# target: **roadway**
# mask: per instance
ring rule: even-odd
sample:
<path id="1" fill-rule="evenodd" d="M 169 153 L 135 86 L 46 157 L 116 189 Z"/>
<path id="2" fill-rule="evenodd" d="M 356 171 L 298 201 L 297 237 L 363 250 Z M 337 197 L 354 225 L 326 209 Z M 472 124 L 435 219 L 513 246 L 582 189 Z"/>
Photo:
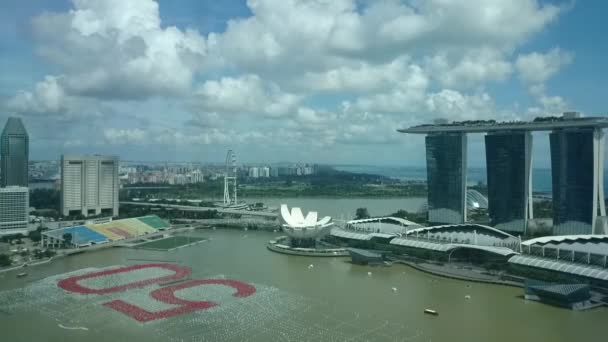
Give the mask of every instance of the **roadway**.
<path id="1" fill-rule="evenodd" d="M 274 213 L 261 211 L 252 211 L 231 209 L 216 207 L 200 207 L 180 205 L 155 203 L 141 202 L 121 201 L 120 204 L 157 207 L 172 208 L 185 211 L 207 211 L 214 210 L 220 213 L 226 214 L 241 215 L 245 215 L 262 217 L 271 218 L 278 218 L 278 213 Z"/>

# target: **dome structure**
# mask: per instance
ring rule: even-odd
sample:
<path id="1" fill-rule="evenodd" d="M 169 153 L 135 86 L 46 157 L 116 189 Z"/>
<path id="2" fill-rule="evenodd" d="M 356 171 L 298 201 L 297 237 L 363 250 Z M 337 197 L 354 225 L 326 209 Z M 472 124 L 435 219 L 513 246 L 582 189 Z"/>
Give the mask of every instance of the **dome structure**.
<path id="1" fill-rule="evenodd" d="M 331 221 L 331 217 L 326 216 L 319 220 L 317 220 L 318 216 L 317 212 L 311 211 L 305 217 L 299 207 L 293 207 L 290 212 L 287 205 L 283 204 L 281 207 L 281 216 L 284 222 L 283 227 L 284 232 L 292 239 L 315 239 L 328 230 L 333 224 Z"/>

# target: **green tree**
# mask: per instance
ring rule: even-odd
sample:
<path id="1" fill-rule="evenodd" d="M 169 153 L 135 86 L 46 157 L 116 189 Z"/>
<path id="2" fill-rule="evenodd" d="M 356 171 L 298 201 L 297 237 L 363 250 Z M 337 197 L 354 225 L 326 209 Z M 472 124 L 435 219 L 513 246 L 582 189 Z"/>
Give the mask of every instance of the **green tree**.
<path id="1" fill-rule="evenodd" d="M 41 239 L 41 232 L 47 229 L 39 226 L 35 231 L 31 231 L 28 236 L 33 242 L 39 242 Z"/>
<path id="2" fill-rule="evenodd" d="M 0 267 L 10 266 L 12 262 L 10 256 L 6 254 L 0 254 Z"/>
<path id="3" fill-rule="evenodd" d="M 64 245 L 69 246 L 72 242 L 73 237 L 71 233 L 64 233 L 62 236 Z"/>
<path id="4" fill-rule="evenodd" d="M 356 210 L 355 219 L 363 219 L 370 218 L 370 216 L 367 208 L 357 208 Z"/>

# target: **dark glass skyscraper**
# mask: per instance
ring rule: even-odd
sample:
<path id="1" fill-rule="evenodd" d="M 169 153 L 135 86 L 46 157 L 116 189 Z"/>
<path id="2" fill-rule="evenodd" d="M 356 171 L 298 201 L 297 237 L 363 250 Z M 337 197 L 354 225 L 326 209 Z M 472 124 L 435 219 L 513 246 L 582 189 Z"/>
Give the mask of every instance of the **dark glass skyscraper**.
<path id="1" fill-rule="evenodd" d="M 428 218 L 430 223 L 463 223 L 466 219 L 466 161 L 467 141 L 466 134 L 460 133 L 443 133 L 441 134 L 430 134 L 426 136 L 427 181 L 428 185 Z"/>
<path id="2" fill-rule="evenodd" d="M 489 210 L 489 216 L 492 225 L 499 229 L 514 232 L 525 232 L 527 225 L 527 219 L 532 217 L 531 184 L 531 170 L 530 166 L 532 138 L 530 132 L 501 132 L 491 133 L 485 136 Z"/>
<path id="3" fill-rule="evenodd" d="M 28 169 L 29 147 L 29 137 L 20 118 L 9 117 L 0 138 L 0 157 L 1 187 L 12 186 L 19 186 L 28 187 Z"/>
<path id="4" fill-rule="evenodd" d="M 602 158 L 598 155 L 602 154 L 600 144 L 603 144 L 603 133 L 593 128 L 567 129 L 553 131 L 550 135 L 551 159 L 552 169 L 553 209 L 554 235 L 579 234 L 593 234 L 593 228 L 597 214 L 598 206 L 603 207 L 603 203 L 599 203 L 598 198 L 600 173 L 603 168 L 599 163 Z"/>

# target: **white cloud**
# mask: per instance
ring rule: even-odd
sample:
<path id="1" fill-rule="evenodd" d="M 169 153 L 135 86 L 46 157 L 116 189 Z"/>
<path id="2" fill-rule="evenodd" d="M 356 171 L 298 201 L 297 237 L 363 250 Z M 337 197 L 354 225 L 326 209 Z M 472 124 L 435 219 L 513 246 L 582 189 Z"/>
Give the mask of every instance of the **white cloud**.
<path id="1" fill-rule="evenodd" d="M 181 94 L 188 91 L 195 73 L 201 66 L 207 51 L 205 38 L 194 31 L 182 31 L 174 27 L 161 28 L 157 2 L 152 1 L 94 0 L 73 0 L 74 9 L 65 13 L 49 13 L 38 16 L 32 22 L 33 31 L 39 45 L 37 49 L 40 55 L 52 61 L 61 67 L 64 73 L 64 87 L 70 93 L 103 98 L 143 98 L 153 95 Z"/>
<path id="2" fill-rule="evenodd" d="M 147 142 L 148 138 L 146 133 L 142 130 L 137 128 L 131 129 L 122 129 L 110 128 L 103 131 L 104 137 L 106 142 L 113 145 L 136 144 L 143 144 Z"/>
<path id="3" fill-rule="evenodd" d="M 574 57 L 573 53 L 556 48 L 555 48 L 545 53 L 541 53 L 535 52 L 527 54 L 522 54 L 517 57 L 516 66 L 520 77 L 522 81 L 528 84 L 537 85 L 542 84 L 559 72 L 562 67 L 568 65 L 573 61 Z"/>
<path id="4" fill-rule="evenodd" d="M 357 99 L 355 106 L 359 109 L 365 111 L 370 111 L 400 113 L 415 111 L 423 103 L 429 83 L 429 79 L 422 69 L 416 65 L 410 65 L 405 74 L 400 75 L 401 79 L 391 91 L 368 96 L 363 96 Z"/>
<path id="5" fill-rule="evenodd" d="M 573 59 L 572 55 L 559 49 L 516 56 L 519 47 L 557 18 L 563 8 L 535 0 L 424 1 L 288 0 L 247 0 L 252 16 L 227 20 L 226 31 L 204 35 L 195 30 L 162 25 L 158 2 L 150 0 L 72 0 L 73 9 L 60 13 L 45 13 L 33 19 L 32 28 L 36 51 L 57 72 L 9 99 L 5 104 L 9 111 L 25 114 L 53 114 L 52 118 L 75 119 L 88 115 L 108 121 L 111 112 L 112 128 L 102 129 L 101 120 L 87 122 L 87 131 L 98 135 L 95 139 L 116 145 L 125 144 L 181 146 L 237 144 L 262 146 L 271 149 L 277 146 L 307 146 L 311 149 L 352 144 L 391 144 L 400 141 L 395 128 L 439 117 L 458 119 L 485 117 L 506 111 L 497 110 L 487 88 L 488 83 L 506 81 L 515 71 L 538 100 L 540 110 L 564 108 L 567 102 L 561 97 L 545 95 L 545 82 Z M 82 133 L 84 125 L 80 125 L 72 134 Z"/>
<path id="6" fill-rule="evenodd" d="M 408 56 L 403 56 L 385 64 L 374 65 L 367 62 L 354 62 L 321 72 L 306 72 L 301 78 L 297 78 L 294 82 L 296 85 L 304 90 L 313 91 L 343 91 L 366 92 L 375 91 L 388 88 L 401 81 L 401 78 L 408 72 L 409 60 Z"/>
<path id="7" fill-rule="evenodd" d="M 62 87 L 59 85 L 56 77 L 48 76 L 42 81 L 38 82 L 35 86 L 33 91 L 22 91 L 18 93 L 13 97 L 8 100 L 7 105 L 8 109 L 15 112 L 23 114 L 35 114 L 58 113 L 66 110 L 67 106 L 65 93 Z"/>
<path id="8" fill-rule="evenodd" d="M 428 59 L 426 63 L 430 73 L 444 86 L 452 88 L 465 88 L 485 83 L 489 81 L 504 81 L 512 72 L 512 66 L 510 62 L 506 60 L 506 55 L 497 49 L 481 48 L 472 50 L 456 61 L 452 61 L 450 57 L 446 54 L 438 54 Z"/>
<path id="9" fill-rule="evenodd" d="M 244 113 L 261 114 L 269 116 L 280 116 L 288 114 L 300 102 L 300 97 L 294 94 L 282 92 L 280 88 L 275 84 L 271 83 L 265 83 L 259 76 L 250 74 L 241 76 L 236 78 L 230 77 L 223 77 L 219 80 L 210 80 L 205 82 L 199 86 L 194 95 L 196 103 L 204 110 L 213 112 L 234 113 Z"/>
<path id="10" fill-rule="evenodd" d="M 535 115 L 542 114 L 557 114 L 563 112 L 568 106 L 566 100 L 559 96 L 550 96 L 546 94 L 546 82 L 557 73 L 565 66 L 573 62 L 574 56 L 572 52 L 565 51 L 558 48 L 554 48 L 545 53 L 534 52 L 527 54 L 522 54 L 517 57 L 516 65 L 521 81 L 528 85 L 528 90 L 538 101 L 540 107 L 532 107 L 528 109 L 528 112 Z"/>
<path id="11" fill-rule="evenodd" d="M 437 93 L 430 94 L 426 101 L 426 105 L 429 112 L 438 116 L 442 116 L 446 118 L 454 120 L 463 119 L 469 119 L 485 117 L 489 118 L 494 116 L 494 103 L 490 96 L 486 93 L 471 95 L 465 95 L 453 90 L 445 89 Z"/>
<path id="12" fill-rule="evenodd" d="M 519 45 L 532 34 L 538 32 L 557 17 L 561 9 L 551 4 L 540 5 L 536 0 L 520 0 L 451 1 L 437 0 L 422 2 L 377 1 L 356 5 L 355 1 L 344 0 L 320 2 L 304 2 L 293 0 L 258 0 L 247 2 L 254 16 L 230 21 L 226 33 L 217 36 L 222 56 L 235 65 L 245 69 L 270 72 L 300 70 L 313 71 L 338 66 L 345 59 L 377 60 L 388 59 L 423 48 L 431 52 L 449 49 L 462 49 L 477 48 L 481 45 L 503 50 L 507 50 Z"/>

